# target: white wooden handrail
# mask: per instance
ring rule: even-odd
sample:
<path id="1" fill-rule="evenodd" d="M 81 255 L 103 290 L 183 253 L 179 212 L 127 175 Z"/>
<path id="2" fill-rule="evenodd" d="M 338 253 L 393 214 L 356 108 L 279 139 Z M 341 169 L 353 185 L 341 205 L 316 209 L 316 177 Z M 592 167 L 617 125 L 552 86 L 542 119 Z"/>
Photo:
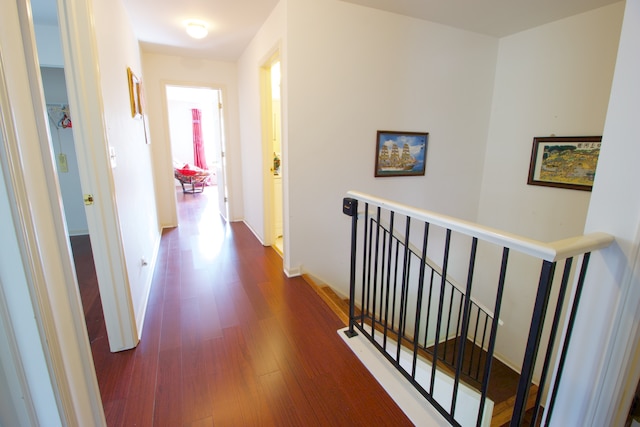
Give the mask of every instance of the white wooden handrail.
<path id="1" fill-rule="evenodd" d="M 530 255 L 537 258 L 552 262 L 561 260 L 610 246 L 614 240 L 614 236 L 601 232 L 597 232 L 547 243 L 524 237 L 468 221 L 422 209 L 415 208 L 410 206 L 356 191 L 348 191 L 347 196 L 416 219 L 436 225 L 454 231 Z"/>

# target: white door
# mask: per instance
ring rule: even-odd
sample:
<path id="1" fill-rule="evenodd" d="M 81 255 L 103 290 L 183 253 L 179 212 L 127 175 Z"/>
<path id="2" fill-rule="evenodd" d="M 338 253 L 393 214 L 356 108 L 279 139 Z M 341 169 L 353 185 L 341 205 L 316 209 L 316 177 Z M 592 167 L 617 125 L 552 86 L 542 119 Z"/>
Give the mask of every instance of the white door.
<path id="1" fill-rule="evenodd" d="M 224 120 L 223 100 L 222 91 L 217 89 L 218 105 L 218 116 L 217 114 L 219 137 L 219 151 L 215 154 L 220 157 L 216 163 L 216 173 L 218 189 L 219 207 L 220 214 L 226 221 L 229 215 L 228 206 L 228 194 L 226 182 L 226 146 Z"/>

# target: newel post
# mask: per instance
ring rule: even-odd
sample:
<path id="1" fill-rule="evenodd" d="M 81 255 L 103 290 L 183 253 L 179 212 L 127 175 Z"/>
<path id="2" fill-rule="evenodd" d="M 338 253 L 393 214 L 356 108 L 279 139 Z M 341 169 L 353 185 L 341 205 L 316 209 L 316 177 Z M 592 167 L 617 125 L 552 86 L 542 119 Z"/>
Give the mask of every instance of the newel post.
<path id="1" fill-rule="evenodd" d="M 349 329 L 344 333 L 350 338 L 356 336 L 357 334 L 354 329 L 355 317 L 355 286 L 356 264 L 357 229 L 358 211 L 358 200 L 351 198 L 343 198 L 343 213 L 346 215 L 351 216 L 352 220 L 351 241 L 351 256 L 350 273 L 349 316 Z"/>

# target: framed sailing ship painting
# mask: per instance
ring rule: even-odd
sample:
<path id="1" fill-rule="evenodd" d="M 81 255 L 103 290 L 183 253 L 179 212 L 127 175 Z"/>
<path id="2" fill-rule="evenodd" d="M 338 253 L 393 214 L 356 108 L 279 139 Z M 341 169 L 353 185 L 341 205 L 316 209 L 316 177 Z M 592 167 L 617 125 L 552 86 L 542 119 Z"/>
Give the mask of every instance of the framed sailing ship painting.
<path id="1" fill-rule="evenodd" d="M 428 141 L 428 133 L 412 132 L 382 131 L 377 131 L 376 146 L 375 177 L 410 176 L 425 175 L 426 153 Z"/>
<path id="2" fill-rule="evenodd" d="M 597 164 L 601 146 L 601 136 L 585 136 L 581 137 L 535 137 L 534 139 L 529 171 L 528 184 L 588 191 L 592 189 Z"/>

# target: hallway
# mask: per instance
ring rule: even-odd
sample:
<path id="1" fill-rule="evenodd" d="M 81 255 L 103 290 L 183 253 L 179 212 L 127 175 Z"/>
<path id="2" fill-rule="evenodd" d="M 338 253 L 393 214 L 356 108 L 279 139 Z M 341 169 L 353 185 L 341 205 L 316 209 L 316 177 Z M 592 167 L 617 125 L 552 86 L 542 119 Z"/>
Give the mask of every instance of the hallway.
<path id="1" fill-rule="evenodd" d="M 343 325 L 302 278 L 287 279 L 282 270 L 282 259 L 272 248 L 263 247 L 243 223 L 226 224 L 217 213 L 215 187 L 208 187 L 203 194 L 178 194 L 180 227 L 164 231 L 147 311 L 142 339 L 137 349 L 113 354 L 109 352 L 106 335 L 92 333 L 92 350 L 108 426 L 219 426 L 388 425 L 410 425 L 409 421 L 342 341 L 336 332 Z"/>

